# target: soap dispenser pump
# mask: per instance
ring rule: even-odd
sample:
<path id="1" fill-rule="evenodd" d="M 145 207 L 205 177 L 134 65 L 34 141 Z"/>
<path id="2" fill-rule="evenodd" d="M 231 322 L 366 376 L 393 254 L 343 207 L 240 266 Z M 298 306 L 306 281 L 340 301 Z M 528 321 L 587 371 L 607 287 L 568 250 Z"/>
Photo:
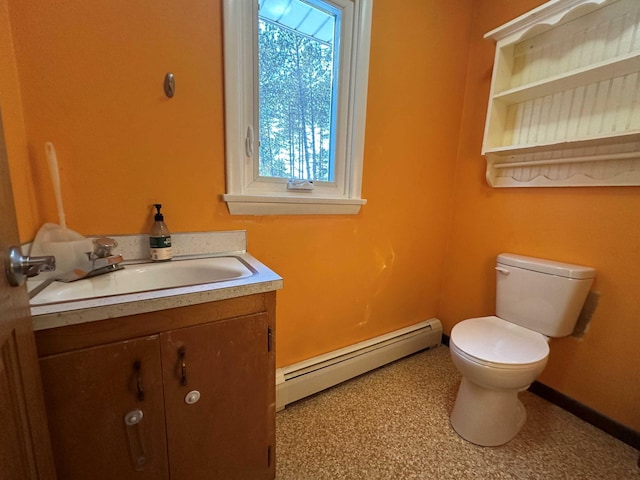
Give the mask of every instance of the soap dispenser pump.
<path id="1" fill-rule="evenodd" d="M 152 261 L 166 261 L 171 260 L 172 256 L 171 235 L 168 228 L 164 222 L 164 217 L 160 210 L 161 210 L 162 206 L 161 204 L 153 204 L 157 211 L 154 217 L 153 225 L 149 237 L 150 253 Z"/>

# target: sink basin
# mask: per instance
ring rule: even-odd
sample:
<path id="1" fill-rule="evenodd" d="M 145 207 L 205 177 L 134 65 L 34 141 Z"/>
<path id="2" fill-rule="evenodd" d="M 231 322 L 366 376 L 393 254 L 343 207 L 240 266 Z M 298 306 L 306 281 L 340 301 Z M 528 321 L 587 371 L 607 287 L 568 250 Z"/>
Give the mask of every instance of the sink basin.
<path id="1" fill-rule="evenodd" d="M 174 260 L 169 262 L 128 265 L 122 270 L 69 283 L 55 281 L 34 296 L 30 301 L 31 306 L 41 305 L 126 294 L 220 282 L 251 276 L 256 272 L 239 258 L 232 256 L 182 260 Z"/>

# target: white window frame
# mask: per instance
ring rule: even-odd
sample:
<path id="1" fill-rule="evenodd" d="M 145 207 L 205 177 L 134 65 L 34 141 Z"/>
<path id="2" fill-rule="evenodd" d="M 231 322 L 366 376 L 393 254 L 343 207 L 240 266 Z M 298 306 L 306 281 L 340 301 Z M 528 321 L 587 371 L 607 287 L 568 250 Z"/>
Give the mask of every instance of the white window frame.
<path id="1" fill-rule="evenodd" d="M 256 176 L 258 156 L 257 140 L 258 110 L 257 34 L 258 0 L 223 0 L 223 13 L 225 86 L 226 193 L 221 197 L 226 201 L 231 215 L 308 214 L 356 214 L 366 202 L 361 196 L 371 23 L 373 0 L 323 0 L 342 10 L 340 49 L 340 63 L 335 165 L 335 182 L 315 182 L 313 191 L 287 190 L 287 180 Z"/>

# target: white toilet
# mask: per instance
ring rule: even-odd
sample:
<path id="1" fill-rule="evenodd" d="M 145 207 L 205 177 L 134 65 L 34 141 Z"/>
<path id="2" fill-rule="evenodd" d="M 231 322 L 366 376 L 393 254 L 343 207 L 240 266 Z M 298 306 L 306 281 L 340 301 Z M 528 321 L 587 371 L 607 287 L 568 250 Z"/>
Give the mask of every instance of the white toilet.
<path id="1" fill-rule="evenodd" d="M 518 397 L 518 392 L 526 390 L 544 369 L 549 355 L 548 337 L 563 337 L 571 334 L 595 276 L 594 268 L 511 254 L 500 254 L 497 258 L 497 281 L 496 316 L 474 318 L 462 321 L 453 327 L 450 337 L 450 352 L 453 363 L 463 376 L 450 420 L 453 427 L 460 436 L 473 443 L 484 446 L 496 446 L 506 443 L 516 435 L 526 421 L 526 412 Z"/>

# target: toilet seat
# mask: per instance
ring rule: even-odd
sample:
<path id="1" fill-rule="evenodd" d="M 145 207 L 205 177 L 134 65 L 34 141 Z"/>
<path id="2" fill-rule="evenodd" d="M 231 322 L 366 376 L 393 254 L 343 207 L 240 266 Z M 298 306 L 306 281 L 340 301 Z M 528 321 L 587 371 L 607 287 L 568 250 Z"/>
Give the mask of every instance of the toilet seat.
<path id="1" fill-rule="evenodd" d="M 467 319 L 454 326 L 451 333 L 450 340 L 456 350 L 470 361 L 483 365 L 495 368 L 516 369 L 529 367 L 533 364 L 545 361 L 549 353 L 549 347 L 545 337 L 541 334 L 504 320 L 494 316 Z"/>

